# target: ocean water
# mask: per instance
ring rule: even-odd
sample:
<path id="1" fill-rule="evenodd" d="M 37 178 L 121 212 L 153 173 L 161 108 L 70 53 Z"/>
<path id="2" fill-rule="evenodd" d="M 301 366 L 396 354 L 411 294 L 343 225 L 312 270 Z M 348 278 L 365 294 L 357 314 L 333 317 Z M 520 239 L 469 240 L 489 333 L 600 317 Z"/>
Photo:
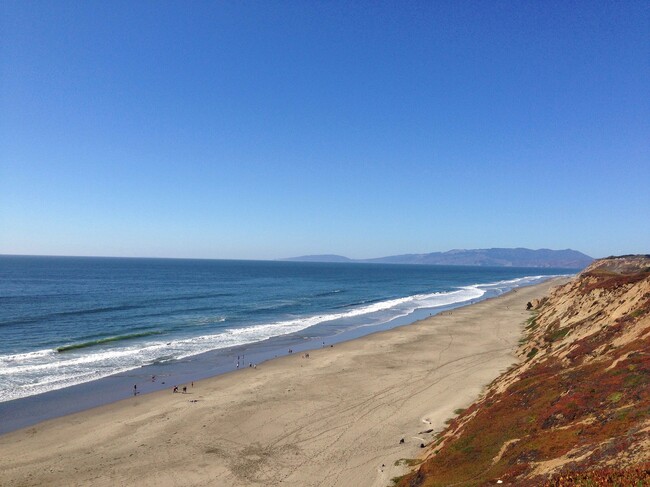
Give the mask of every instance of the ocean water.
<path id="1" fill-rule="evenodd" d="M 37 395 L 148 367 L 156 372 L 205 353 L 238 356 L 237 351 L 262 343 L 268 350 L 300 347 L 306 340 L 313 345 L 335 342 L 337 336 L 359 335 L 412 321 L 437 311 L 499 294 L 518 286 L 529 285 L 555 275 L 571 274 L 565 269 L 539 269 L 289 262 L 154 259 L 0 256 L 0 402 Z"/>

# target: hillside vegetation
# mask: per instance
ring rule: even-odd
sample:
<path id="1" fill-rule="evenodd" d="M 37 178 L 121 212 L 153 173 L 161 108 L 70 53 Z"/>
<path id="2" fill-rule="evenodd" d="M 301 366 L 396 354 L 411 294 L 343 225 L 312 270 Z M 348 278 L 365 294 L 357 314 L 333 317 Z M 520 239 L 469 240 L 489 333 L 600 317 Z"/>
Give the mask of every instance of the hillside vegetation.
<path id="1" fill-rule="evenodd" d="M 521 362 L 494 381 L 476 403 L 452 420 L 449 426 L 428 447 L 425 460 L 416 471 L 395 482 L 401 487 L 508 485 L 589 486 L 622 485 L 650 485 L 650 256 L 627 256 L 596 261 L 571 282 L 555 289 L 547 298 L 531 304 L 531 314 L 520 349 Z"/>

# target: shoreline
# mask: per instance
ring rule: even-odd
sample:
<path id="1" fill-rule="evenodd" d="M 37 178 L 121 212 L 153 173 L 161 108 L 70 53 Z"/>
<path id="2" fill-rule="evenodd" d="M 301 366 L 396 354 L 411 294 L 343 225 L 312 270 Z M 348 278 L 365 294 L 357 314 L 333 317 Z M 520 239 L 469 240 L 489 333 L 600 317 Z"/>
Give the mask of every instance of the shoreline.
<path id="1" fill-rule="evenodd" d="M 306 331 L 277 336 L 264 340 L 210 351 L 171 361 L 144 365 L 97 379 L 33 395 L 0 402 L 0 435 L 37 424 L 44 421 L 98 407 L 132 397 L 135 384 L 139 395 L 169 389 L 177 384 L 215 377 L 239 369 L 235 367 L 241 355 L 241 369 L 249 363 L 259 364 L 286 355 L 289 349 L 299 352 L 307 352 L 394 328 L 412 324 L 431 316 L 447 311 L 464 307 L 499 295 L 488 289 L 485 295 L 471 301 L 462 301 L 430 308 L 420 308 L 407 315 L 397 317 L 382 323 L 341 329 L 337 326 L 317 325 Z M 525 284 L 519 287 L 526 287 L 531 284 Z"/>
<path id="2" fill-rule="evenodd" d="M 543 283 L 518 289 L 410 324 L 311 351 L 308 359 L 297 353 L 272 359 L 257 366 L 186 384 L 189 394 L 174 394 L 166 390 L 137 396 L 45 422 L 0 436 L 0 466 L 9 485 L 82 484 L 208 485 L 216 480 L 228 485 L 279 485 L 283 482 L 304 485 L 388 485 L 391 478 L 402 473 L 403 467 L 394 466 L 397 460 L 416 457 L 421 443 L 428 444 L 433 436 L 425 430 L 439 431 L 455 409 L 471 404 L 485 385 L 516 360 L 513 354 L 528 314 L 525 309 L 526 302 L 544 295 L 565 278 L 552 278 Z"/>

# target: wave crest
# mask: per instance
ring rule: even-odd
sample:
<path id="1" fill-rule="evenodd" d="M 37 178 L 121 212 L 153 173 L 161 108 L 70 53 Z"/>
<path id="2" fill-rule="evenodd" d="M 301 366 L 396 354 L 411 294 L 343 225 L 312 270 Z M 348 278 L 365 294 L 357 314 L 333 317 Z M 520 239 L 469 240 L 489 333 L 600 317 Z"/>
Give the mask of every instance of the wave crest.
<path id="1" fill-rule="evenodd" d="M 129 334 L 103 338 L 79 343 L 61 346 L 56 348 L 56 351 L 60 353 L 78 349 L 87 348 L 114 342 L 130 340 L 155 335 L 159 335 L 163 332 L 154 331 L 146 332 Z"/>

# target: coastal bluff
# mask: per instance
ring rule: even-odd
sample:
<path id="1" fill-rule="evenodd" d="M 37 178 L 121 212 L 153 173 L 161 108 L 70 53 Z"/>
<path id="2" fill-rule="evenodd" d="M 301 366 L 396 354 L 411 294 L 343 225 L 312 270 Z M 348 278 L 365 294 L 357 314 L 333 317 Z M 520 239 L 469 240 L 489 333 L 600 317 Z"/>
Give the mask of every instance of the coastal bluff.
<path id="1" fill-rule="evenodd" d="M 573 280 L 552 290 L 547 297 L 529 303 L 531 314 L 518 350 L 520 361 L 491 383 L 479 400 L 450 420 L 449 425 L 428 445 L 422 462 L 415 471 L 393 481 L 401 487 L 508 485 L 526 486 L 613 485 L 649 485 L 650 474 L 650 255 L 615 257 L 595 261 Z"/>

